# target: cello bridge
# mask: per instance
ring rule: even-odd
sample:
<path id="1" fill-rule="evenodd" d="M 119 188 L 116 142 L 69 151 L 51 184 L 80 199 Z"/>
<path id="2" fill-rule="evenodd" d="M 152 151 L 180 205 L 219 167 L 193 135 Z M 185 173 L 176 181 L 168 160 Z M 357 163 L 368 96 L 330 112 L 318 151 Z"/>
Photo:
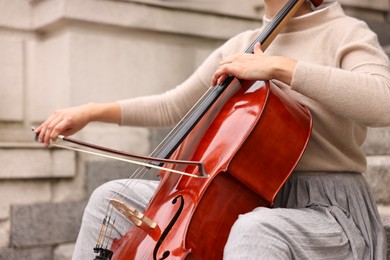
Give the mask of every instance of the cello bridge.
<path id="1" fill-rule="evenodd" d="M 157 223 L 144 215 L 144 214 L 140 212 L 134 208 L 118 200 L 114 199 L 110 199 L 110 204 L 123 215 L 133 223 L 137 226 L 140 227 L 143 225 L 145 225 L 150 228 L 154 229 L 157 225 Z"/>

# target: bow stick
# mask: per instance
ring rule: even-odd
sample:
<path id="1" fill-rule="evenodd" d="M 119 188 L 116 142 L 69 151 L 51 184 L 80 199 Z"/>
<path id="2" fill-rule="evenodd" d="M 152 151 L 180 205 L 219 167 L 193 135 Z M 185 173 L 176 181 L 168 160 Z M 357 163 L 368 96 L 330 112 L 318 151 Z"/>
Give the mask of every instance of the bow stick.
<path id="1" fill-rule="evenodd" d="M 100 153 L 90 151 L 78 148 L 63 145 L 55 143 L 49 144 L 52 146 L 75 151 L 93 155 L 116 160 L 122 161 L 134 164 L 147 167 L 179 174 L 197 178 L 207 178 L 210 176 L 206 173 L 203 162 L 194 161 L 180 160 L 174 160 L 137 155 L 127 153 L 109 148 L 104 147 L 92 144 L 85 142 L 61 135 L 57 137 L 62 140 L 82 146 L 109 153 L 131 158 L 152 161 L 150 162 L 143 162 L 132 160 L 122 158 Z M 153 163 L 153 162 L 164 163 L 176 164 L 193 165 L 198 168 L 198 174 L 193 174 L 165 167 L 160 166 Z M 38 141 L 38 132 L 35 136 L 35 141 L 39 142 Z M 32 132 L 36 128 L 32 127 Z"/>

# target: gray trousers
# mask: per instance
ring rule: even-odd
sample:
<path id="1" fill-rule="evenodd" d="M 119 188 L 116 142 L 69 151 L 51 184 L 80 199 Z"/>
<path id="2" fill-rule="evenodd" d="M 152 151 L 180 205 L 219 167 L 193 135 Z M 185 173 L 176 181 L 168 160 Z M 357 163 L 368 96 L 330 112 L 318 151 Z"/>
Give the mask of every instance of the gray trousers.
<path id="1" fill-rule="evenodd" d="M 303 177 L 298 177 L 300 181 L 293 181 L 294 185 L 289 185 L 281 191 L 276 203 L 276 208 L 256 208 L 251 212 L 239 216 L 232 228 L 224 252 L 224 259 L 272 259 L 330 259 L 334 260 L 359 259 L 385 259 L 385 241 L 383 229 L 379 226 L 378 230 L 370 227 L 373 231 L 367 236 L 359 230 L 359 223 L 355 223 L 349 212 L 333 202 L 326 206 L 322 201 L 314 197 L 322 192 L 312 194 L 313 190 L 301 195 L 308 198 L 301 207 L 291 208 L 279 201 L 290 203 L 294 193 L 300 194 L 296 190 Z M 83 260 L 94 259 L 95 255 L 93 251 L 106 210 L 108 199 L 121 189 L 125 180 L 117 180 L 106 183 L 94 191 L 85 210 L 79 235 L 76 243 L 73 260 Z M 146 207 L 158 184 L 154 181 L 139 180 L 130 191 L 121 193 L 122 199 L 127 203 L 140 210 Z M 131 224 L 125 218 L 121 217 L 115 223 L 116 228 L 112 235 L 113 237 L 120 238 L 129 228 Z M 287 191 L 290 195 L 288 199 L 283 198 Z M 346 186 L 351 185 L 350 181 L 346 180 Z M 365 223 L 372 221 L 369 217 Z M 317 181 L 308 181 L 314 183 L 318 185 Z M 336 192 L 344 193 L 344 189 Z M 336 180 L 337 185 L 340 180 Z M 307 187 L 307 183 L 303 186 Z"/>

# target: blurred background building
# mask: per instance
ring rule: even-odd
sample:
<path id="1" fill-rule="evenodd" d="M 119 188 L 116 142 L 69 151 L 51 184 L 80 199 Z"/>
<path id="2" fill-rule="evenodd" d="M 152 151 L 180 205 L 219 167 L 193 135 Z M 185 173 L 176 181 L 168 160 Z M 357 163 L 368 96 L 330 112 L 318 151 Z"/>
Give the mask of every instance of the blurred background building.
<path id="1" fill-rule="evenodd" d="M 135 166 L 84 155 L 72 151 L 55 148 L 46 149 L 35 142 L 30 128 L 37 125 L 57 109 L 89 102 L 106 102 L 163 92 L 173 87 L 189 76 L 210 52 L 230 37 L 241 31 L 260 26 L 264 8 L 260 0 L 184 0 L 180 1 L 144 0 L 0 0 L 0 259 L 61 260 L 70 259 L 86 199 L 95 187 L 108 180 L 118 178 L 127 178 Z M 117 126 L 93 123 L 75 136 L 81 140 L 137 154 L 148 154 L 168 130 Z M 390 128 L 370 129 L 368 140 L 365 145 L 369 166 L 366 176 L 372 186 L 384 220 L 390 230 Z M 390 0 L 341 0 L 348 14 L 365 20 L 377 34 L 383 47 L 390 56 Z"/>

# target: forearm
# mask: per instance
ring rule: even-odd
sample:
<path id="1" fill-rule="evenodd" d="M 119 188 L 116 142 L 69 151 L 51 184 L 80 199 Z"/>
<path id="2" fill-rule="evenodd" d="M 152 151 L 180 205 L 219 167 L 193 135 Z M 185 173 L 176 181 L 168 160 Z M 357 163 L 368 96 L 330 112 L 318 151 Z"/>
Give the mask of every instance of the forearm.
<path id="1" fill-rule="evenodd" d="M 166 127 L 175 125 L 187 112 L 204 93 L 209 88 L 200 78 L 197 73 L 195 73 L 180 85 L 164 93 L 151 96 L 146 96 L 120 101 L 122 116 L 121 121 L 121 125 L 151 127 Z"/>
<path id="2" fill-rule="evenodd" d="M 387 67 L 374 66 L 369 70 L 373 73 L 350 71 L 305 63 L 302 62 L 298 64 L 292 83 L 292 89 L 322 104 L 329 110 L 337 114 L 354 120 L 362 124 L 369 126 L 385 126 L 390 124 L 390 115 L 388 111 L 390 111 L 390 74 Z"/>
<path id="3" fill-rule="evenodd" d="M 101 122 L 119 124 L 121 123 L 121 109 L 119 103 L 115 102 L 111 102 L 113 103 L 91 103 L 87 104 L 89 113 L 88 117 L 90 122 L 94 121 L 99 122 Z"/>

